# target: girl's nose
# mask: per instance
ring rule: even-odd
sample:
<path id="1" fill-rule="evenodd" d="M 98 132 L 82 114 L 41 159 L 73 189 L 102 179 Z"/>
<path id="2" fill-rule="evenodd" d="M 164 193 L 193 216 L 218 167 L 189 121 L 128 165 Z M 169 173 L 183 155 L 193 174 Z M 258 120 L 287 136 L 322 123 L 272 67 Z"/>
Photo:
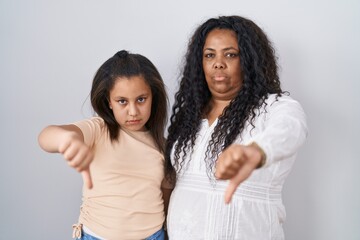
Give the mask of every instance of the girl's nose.
<path id="1" fill-rule="evenodd" d="M 134 104 L 130 104 L 128 111 L 128 115 L 133 117 L 136 116 L 137 116 L 138 112 L 137 108 Z"/>

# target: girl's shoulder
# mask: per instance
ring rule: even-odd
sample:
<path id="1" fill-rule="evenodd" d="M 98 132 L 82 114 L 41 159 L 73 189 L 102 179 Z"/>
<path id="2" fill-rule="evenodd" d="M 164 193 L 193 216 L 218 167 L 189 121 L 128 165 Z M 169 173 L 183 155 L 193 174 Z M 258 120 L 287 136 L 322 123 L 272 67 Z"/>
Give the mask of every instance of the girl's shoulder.
<path id="1" fill-rule="evenodd" d="M 104 121 L 101 117 L 95 116 L 87 119 L 84 119 L 83 122 L 85 122 L 100 126 L 101 127 L 105 126 L 105 122 Z"/>
<path id="2" fill-rule="evenodd" d="M 96 116 L 91 118 L 88 120 L 93 122 L 93 123 L 103 127 L 104 125 L 105 127 L 105 123 L 104 120 L 100 117 Z"/>
<path id="3" fill-rule="evenodd" d="M 106 129 L 106 125 L 104 121 L 101 117 L 96 117 L 93 117 L 79 121 L 74 123 L 74 125 L 78 126 L 84 133 L 84 131 L 89 132 L 101 132 L 105 130 Z"/>

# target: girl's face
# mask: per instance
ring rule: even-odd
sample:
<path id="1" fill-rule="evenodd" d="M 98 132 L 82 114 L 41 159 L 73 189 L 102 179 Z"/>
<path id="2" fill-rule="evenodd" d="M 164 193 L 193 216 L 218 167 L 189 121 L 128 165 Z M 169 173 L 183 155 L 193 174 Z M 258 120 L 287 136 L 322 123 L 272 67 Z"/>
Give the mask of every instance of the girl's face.
<path id="1" fill-rule="evenodd" d="M 204 46 L 202 63 L 206 81 L 213 98 L 228 101 L 233 99 L 239 91 L 242 85 L 242 77 L 238 44 L 236 35 L 234 31 L 226 29 L 215 29 L 208 33 Z"/>
<path id="2" fill-rule="evenodd" d="M 133 131 L 145 131 L 146 129 L 145 125 L 149 119 L 151 114 L 152 98 L 152 94 L 150 86 L 146 83 L 145 79 L 141 76 L 134 76 L 129 78 L 123 77 L 117 79 L 113 87 L 110 91 L 110 98 L 109 105 L 112 110 L 116 120 L 121 128 Z"/>

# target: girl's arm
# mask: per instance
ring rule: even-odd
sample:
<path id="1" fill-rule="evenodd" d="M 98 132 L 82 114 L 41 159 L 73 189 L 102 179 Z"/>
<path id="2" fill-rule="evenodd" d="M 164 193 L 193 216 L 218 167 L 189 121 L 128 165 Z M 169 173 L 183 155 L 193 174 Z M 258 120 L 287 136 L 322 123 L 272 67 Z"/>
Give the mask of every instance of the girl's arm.
<path id="1" fill-rule="evenodd" d="M 171 194 L 173 190 L 173 189 L 166 188 L 163 187 L 161 188 L 163 195 L 164 206 L 165 218 L 167 215 L 169 202 Z"/>
<path id="2" fill-rule="evenodd" d="M 168 238 L 167 233 L 167 223 L 166 221 L 168 210 L 171 194 L 175 186 L 175 181 L 171 182 L 171 180 L 165 177 L 162 182 L 161 187 L 162 192 L 163 196 L 164 206 L 165 220 L 164 224 L 165 236 L 165 240 L 169 239 Z M 175 175 L 174 173 L 173 179 L 176 179 Z"/>
<path id="3" fill-rule="evenodd" d="M 50 125 L 43 129 L 40 133 L 38 139 L 40 145 L 42 149 L 48 152 L 53 153 L 60 153 L 60 147 L 64 144 L 62 143 L 68 142 L 74 140 L 78 140 L 83 141 L 83 135 L 80 129 L 74 125 Z"/>
<path id="4" fill-rule="evenodd" d="M 167 229 L 167 221 L 166 221 L 168 210 L 169 203 L 171 194 L 173 190 L 173 189 L 166 188 L 162 187 L 161 189 L 163 194 L 164 208 L 165 218 L 164 227 L 163 225 L 165 232 L 165 240 L 168 240 Z"/>
<path id="5" fill-rule="evenodd" d="M 91 174 L 90 176 L 89 166 L 93 158 L 93 153 L 90 147 L 87 146 L 84 142 L 84 137 L 82 132 L 77 126 L 73 125 L 50 125 L 42 130 L 38 137 L 38 142 L 42 149 L 48 152 L 53 153 L 61 153 L 68 162 L 69 166 L 73 167 L 79 172 L 81 172 L 83 177 L 84 183 L 90 188 L 92 187 Z"/>

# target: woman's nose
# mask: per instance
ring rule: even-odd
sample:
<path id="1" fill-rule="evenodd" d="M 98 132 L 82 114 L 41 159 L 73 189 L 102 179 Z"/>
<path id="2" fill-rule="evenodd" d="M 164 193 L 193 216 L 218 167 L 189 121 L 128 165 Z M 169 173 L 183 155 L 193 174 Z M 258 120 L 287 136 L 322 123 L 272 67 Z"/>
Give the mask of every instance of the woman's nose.
<path id="1" fill-rule="evenodd" d="M 225 68 L 226 64 L 225 66 L 225 63 L 222 58 L 217 58 L 215 59 L 214 68 L 217 69 L 221 69 Z"/>

